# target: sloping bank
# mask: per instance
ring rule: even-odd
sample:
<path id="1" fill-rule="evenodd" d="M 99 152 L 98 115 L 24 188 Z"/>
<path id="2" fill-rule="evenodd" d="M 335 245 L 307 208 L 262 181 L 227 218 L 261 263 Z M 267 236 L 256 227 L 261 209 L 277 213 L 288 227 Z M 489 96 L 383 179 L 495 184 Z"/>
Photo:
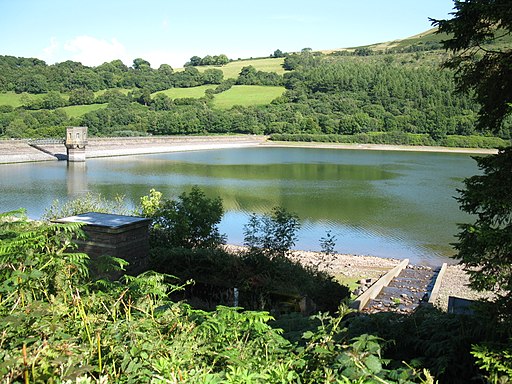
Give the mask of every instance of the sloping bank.
<path id="1" fill-rule="evenodd" d="M 266 136 L 239 135 L 231 136 L 180 136 L 123 138 L 89 138 L 86 150 L 86 157 L 89 158 L 146 154 L 210 149 L 233 148 L 256 146 L 267 140 Z M 0 140 L 0 164 L 26 162 L 49 161 L 61 159 L 66 155 L 66 149 L 64 145 L 40 145 L 41 151 L 28 145 L 28 140 Z"/>
<path id="2" fill-rule="evenodd" d="M 434 146 L 417 146 L 370 144 L 355 144 L 308 142 L 292 142 L 270 141 L 267 136 L 259 135 L 228 135 L 224 136 L 175 136 L 141 137 L 95 138 L 89 138 L 85 154 L 89 158 L 133 155 L 184 151 L 258 146 L 273 147 L 307 147 L 333 149 L 371 150 L 400 151 L 433 152 L 468 153 L 479 154 L 489 154 L 496 153 L 496 149 L 442 147 Z M 39 150 L 28 145 L 28 140 L 0 140 L 0 164 L 26 162 L 50 161 L 64 158 L 66 154 L 66 149 L 64 145 L 41 145 Z"/>

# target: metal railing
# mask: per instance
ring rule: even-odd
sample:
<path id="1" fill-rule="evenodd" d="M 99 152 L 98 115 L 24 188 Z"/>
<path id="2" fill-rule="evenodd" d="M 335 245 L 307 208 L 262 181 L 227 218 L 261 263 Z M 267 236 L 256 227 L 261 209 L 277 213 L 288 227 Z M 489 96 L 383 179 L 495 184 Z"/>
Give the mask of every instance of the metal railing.
<path id="1" fill-rule="evenodd" d="M 32 146 L 45 145 L 56 145 L 65 144 L 65 139 L 48 138 L 46 139 L 29 139 L 27 143 Z"/>

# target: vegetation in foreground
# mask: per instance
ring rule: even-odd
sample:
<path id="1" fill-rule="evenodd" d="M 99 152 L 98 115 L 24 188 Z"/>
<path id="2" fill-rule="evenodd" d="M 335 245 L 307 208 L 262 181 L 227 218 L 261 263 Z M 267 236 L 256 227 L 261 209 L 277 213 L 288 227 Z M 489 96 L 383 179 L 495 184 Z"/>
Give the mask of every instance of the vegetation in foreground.
<path id="1" fill-rule="evenodd" d="M 0 261 L 1 265 L 0 328 L 0 375 L 4 382 L 163 382 L 233 383 L 248 382 L 306 382 L 333 381 L 349 383 L 375 382 L 426 383 L 434 382 L 427 371 L 403 365 L 387 369 L 382 358 L 379 338 L 365 334 L 349 338 L 345 328 L 346 316 L 350 311 L 340 304 L 337 315 L 320 313 L 311 318 L 313 330 L 304 333 L 300 344 L 282 337 L 282 331 L 271 326 L 272 316 L 267 312 L 258 312 L 222 306 L 207 312 L 170 299 L 171 295 L 186 288 L 191 283 L 177 284 L 174 276 L 148 271 L 136 276 L 125 275 L 117 281 L 99 279 L 89 272 L 87 255 L 75 251 L 74 239 L 83 236 L 80 224 L 53 224 L 27 220 L 22 211 L 5 213 L 0 216 Z M 156 202 L 156 192 L 142 200 L 143 210 L 155 216 L 153 240 L 162 248 L 162 242 L 185 242 L 187 249 L 199 251 L 198 246 L 211 247 L 222 239 L 215 233 L 197 232 L 187 224 L 189 210 L 208 205 L 211 212 L 218 208 L 218 201 L 203 198 L 199 190 L 193 190 L 190 195 L 183 195 L 176 201 Z M 121 270 L 124 264 L 119 260 L 106 258 L 101 264 L 107 270 Z M 258 252 L 280 258 L 286 246 L 280 242 L 275 251 L 266 247 Z M 215 229 L 215 220 L 200 226 Z M 168 219 L 160 220 L 159 209 L 163 209 Z M 270 233 L 274 228 L 271 219 L 266 219 Z M 291 219 L 282 212 L 277 215 L 287 222 Z M 169 206 L 173 206 L 173 213 L 167 215 Z M 273 246 L 265 240 L 265 247 Z M 253 231 L 253 240 L 259 236 Z"/>
<path id="2" fill-rule="evenodd" d="M 140 213 L 152 218 L 151 243 L 154 270 L 137 275 L 126 275 L 115 281 L 100 278 L 89 270 L 90 259 L 77 251 L 73 241 L 83 235 L 80 224 L 56 224 L 28 221 L 21 210 L 0 215 L 1 294 L 0 299 L 0 375 L 5 382 L 128 382 L 269 383 L 286 382 L 309 383 L 328 382 L 351 383 L 434 383 L 436 379 L 448 383 L 465 383 L 477 376 L 482 382 L 486 371 L 493 377 L 504 377 L 511 372 L 510 354 L 502 341 L 511 336 L 509 326 L 486 309 L 487 317 L 450 315 L 426 308 L 409 317 L 389 314 L 359 316 L 347 309 L 340 296 L 336 297 L 333 283 L 326 285 L 330 278 L 285 261 L 287 253 L 295 241 L 298 218 L 279 208 L 264 216 L 252 216 L 245 228 L 246 253 L 233 257 L 219 250 L 224 238 L 216 229 L 223 212 L 221 200 L 206 198 L 198 188 L 169 201 L 155 190 L 141 199 Z M 211 305 L 205 309 L 204 302 L 191 300 L 195 286 L 242 287 L 244 282 L 251 284 L 244 308 L 266 309 L 254 311 L 220 305 L 213 289 L 207 292 Z M 91 197 L 62 205 L 54 204 L 47 212 L 46 218 L 95 210 L 124 212 L 121 200 L 109 201 Z M 306 292 L 324 309 L 308 317 L 278 306 L 270 299 L 274 292 L 286 293 L 287 298 Z M 106 271 L 121 271 L 128 266 L 122 260 L 106 258 L 99 265 Z M 332 247 L 327 236 L 322 246 L 327 254 Z M 96 273 L 99 264 L 94 260 Z"/>

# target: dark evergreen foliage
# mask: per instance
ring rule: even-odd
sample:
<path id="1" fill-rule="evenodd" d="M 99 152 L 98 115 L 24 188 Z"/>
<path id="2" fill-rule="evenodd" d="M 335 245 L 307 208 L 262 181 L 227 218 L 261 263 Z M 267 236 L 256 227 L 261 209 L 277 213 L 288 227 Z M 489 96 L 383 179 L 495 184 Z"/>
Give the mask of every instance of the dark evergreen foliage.
<path id="1" fill-rule="evenodd" d="M 500 129 L 504 119 L 512 110 L 512 48 L 508 45 L 503 46 L 498 43 L 501 38 L 508 35 L 512 32 L 512 3 L 507 0 L 477 0 L 475 1 L 455 1 L 453 18 L 449 20 L 432 20 L 433 24 L 439 26 L 439 32 L 449 34 L 450 38 L 443 42 L 445 48 L 456 54 L 444 64 L 449 68 L 455 69 L 456 78 L 459 89 L 463 91 L 471 90 L 475 92 L 476 98 L 481 105 L 479 116 L 479 123 L 481 130 L 490 128 L 496 131 Z"/>
<path id="2" fill-rule="evenodd" d="M 483 175 L 477 175 L 465 180 L 465 189 L 459 190 L 460 196 L 458 200 L 462 210 L 473 215 L 477 218 L 473 224 L 459 224 L 460 231 L 455 247 L 458 251 L 455 257 L 462 262 L 470 275 L 471 286 L 480 291 L 494 291 L 497 296 L 497 310 L 504 316 L 512 317 L 512 271 L 510 267 L 512 263 L 512 182 L 512 146 L 502 150 L 496 155 L 486 157 L 476 158 L 479 168 L 483 171 Z"/>

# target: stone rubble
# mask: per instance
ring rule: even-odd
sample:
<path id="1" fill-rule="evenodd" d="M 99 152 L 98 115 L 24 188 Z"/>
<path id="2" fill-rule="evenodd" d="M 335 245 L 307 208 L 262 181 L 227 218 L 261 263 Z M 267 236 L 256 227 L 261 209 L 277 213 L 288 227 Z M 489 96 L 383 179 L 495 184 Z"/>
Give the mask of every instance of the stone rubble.
<path id="1" fill-rule="evenodd" d="M 402 314 L 412 313 L 417 307 L 428 300 L 429 294 L 432 288 L 437 272 L 428 267 L 408 265 L 399 275 L 392 280 L 388 286 L 383 288 L 379 295 L 374 299 L 369 301 L 363 311 L 365 313 L 388 312 L 394 312 Z"/>
<path id="2" fill-rule="evenodd" d="M 342 254 L 334 254 L 331 261 L 324 253 L 313 251 L 306 251 L 294 250 L 290 256 L 292 260 L 297 261 L 305 265 L 312 266 L 318 266 L 319 269 L 327 272 L 334 276 L 340 276 L 343 278 L 356 278 L 359 282 L 362 279 L 374 279 L 375 281 L 398 264 L 402 260 L 364 255 Z M 452 264 L 447 267 L 435 306 L 440 309 L 446 311 L 448 307 L 448 297 L 453 296 L 473 300 L 492 297 L 492 293 L 485 293 L 477 292 L 469 288 L 469 276 L 460 265 Z M 235 251 L 243 249 L 243 246 L 229 245 L 226 248 Z M 431 267 L 425 266 L 414 266 L 419 270 L 423 269 L 427 270 Z M 328 264 L 324 261 L 328 259 Z"/>

